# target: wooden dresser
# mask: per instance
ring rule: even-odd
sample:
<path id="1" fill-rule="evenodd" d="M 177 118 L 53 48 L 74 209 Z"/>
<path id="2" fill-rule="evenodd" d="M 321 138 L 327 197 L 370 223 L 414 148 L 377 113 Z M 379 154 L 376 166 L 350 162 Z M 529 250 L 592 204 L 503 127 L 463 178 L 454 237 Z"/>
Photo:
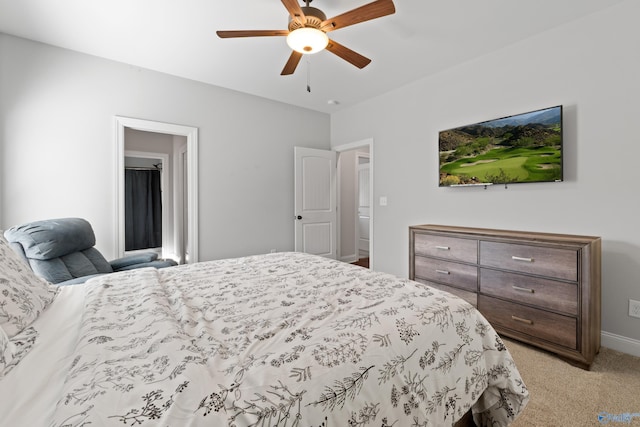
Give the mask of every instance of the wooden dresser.
<path id="1" fill-rule="evenodd" d="M 419 225 L 410 227 L 410 253 L 409 278 L 452 293 L 475 305 L 499 333 L 555 353 L 575 365 L 588 369 L 600 348 L 601 318 L 601 239 L 597 237 L 459 227 L 438 225 Z"/>

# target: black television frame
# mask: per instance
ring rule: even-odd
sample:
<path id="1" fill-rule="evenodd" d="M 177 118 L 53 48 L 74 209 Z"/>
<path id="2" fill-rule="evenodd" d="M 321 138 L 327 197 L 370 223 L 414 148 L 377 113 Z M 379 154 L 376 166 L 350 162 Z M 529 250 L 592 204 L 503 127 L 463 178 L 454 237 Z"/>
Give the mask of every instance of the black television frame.
<path id="1" fill-rule="evenodd" d="M 564 171 L 563 105 L 549 107 L 440 131 L 438 137 L 439 159 L 439 187 L 486 186 L 496 184 L 504 184 L 554 182 L 563 182 Z M 512 171 L 523 172 L 527 175 L 523 178 Z M 485 170 L 494 171 L 491 174 L 480 175 Z M 469 174 L 460 171 L 469 166 Z M 502 167 L 494 167 L 497 161 Z"/>

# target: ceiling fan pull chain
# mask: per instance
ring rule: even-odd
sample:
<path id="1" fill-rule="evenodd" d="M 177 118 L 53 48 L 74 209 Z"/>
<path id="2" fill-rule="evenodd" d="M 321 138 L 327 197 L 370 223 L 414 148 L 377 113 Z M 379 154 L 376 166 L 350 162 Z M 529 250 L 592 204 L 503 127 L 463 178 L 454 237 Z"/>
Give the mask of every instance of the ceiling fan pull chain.
<path id="1" fill-rule="evenodd" d="M 307 57 L 307 92 L 311 93 L 311 82 L 310 84 L 311 72 L 310 55 L 306 55 Z"/>

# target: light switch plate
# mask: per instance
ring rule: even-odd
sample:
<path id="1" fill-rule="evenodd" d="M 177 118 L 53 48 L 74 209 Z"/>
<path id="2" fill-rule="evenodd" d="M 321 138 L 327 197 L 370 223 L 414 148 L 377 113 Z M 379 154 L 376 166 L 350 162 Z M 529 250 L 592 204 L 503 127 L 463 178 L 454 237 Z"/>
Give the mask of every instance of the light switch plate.
<path id="1" fill-rule="evenodd" d="M 640 301 L 632 300 L 634 299 L 629 299 L 629 316 L 633 317 L 640 318 Z"/>

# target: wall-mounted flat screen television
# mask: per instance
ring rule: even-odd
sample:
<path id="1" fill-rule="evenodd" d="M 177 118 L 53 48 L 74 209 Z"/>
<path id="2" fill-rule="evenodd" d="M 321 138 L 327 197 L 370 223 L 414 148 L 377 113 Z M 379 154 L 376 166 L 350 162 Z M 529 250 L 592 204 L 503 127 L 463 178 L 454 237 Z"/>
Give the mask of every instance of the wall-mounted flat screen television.
<path id="1" fill-rule="evenodd" d="M 539 182 L 560 182 L 563 178 L 563 154 L 562 105 L 455 128 L 439 132 L 439 187 Z"/>

